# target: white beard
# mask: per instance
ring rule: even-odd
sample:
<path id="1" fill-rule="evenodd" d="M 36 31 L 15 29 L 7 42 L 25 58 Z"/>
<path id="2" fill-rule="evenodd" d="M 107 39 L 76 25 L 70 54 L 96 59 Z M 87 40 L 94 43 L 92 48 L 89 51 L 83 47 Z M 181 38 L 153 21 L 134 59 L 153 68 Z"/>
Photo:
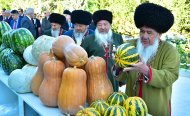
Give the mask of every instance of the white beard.
<path id="1" fill-rule="evenodd" d="M 74 32 L 73 31 L 74 35 L 77 45 L 81 45 L 82 40 L 86 32 L 86 31 L 83 33 L 79 33 L 75 31 Z"/>
<path id="2" fill-rule="evenodd" d="M 144 47 L 143 44 L 142 44 L 140 39 L 137 40 L 137 50 L 141 58 L 143 58 L 143 59 L 146 64 L 149 63 L 150 60 L 156 55 L 159 45 L 159 39 L 157 38 L 155 38 L 154 44 L 147 47 Z"/>
<path id="3" fill-rule="evenodd" d="M 103 45 L 108 46 L 108 44 L 112 42 L 112 34 L 113 34 L 111 30 L 111 28 L 108 33 L 99 33 L 98 29 L 96 27 L 95 32 L 95 40 L 99 45 Z"/>
<path id="4" fill-rule="evenodd" d="M 59 29 L 57 30 L 51 30 L 52 37 L 58 37 L 59 35 L 60 30 Z"/>

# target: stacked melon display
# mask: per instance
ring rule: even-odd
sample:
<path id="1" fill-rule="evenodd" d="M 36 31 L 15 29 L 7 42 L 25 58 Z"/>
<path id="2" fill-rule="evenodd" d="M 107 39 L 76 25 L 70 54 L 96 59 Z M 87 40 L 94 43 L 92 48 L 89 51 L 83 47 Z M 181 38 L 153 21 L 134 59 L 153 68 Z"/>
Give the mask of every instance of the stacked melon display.
<path id="1" fill-rule="evenodd" d="M 85 50 L 80 46 L 76 45 L 72 38 L 63 35 L 56 38 L 51 37 L 43 35 L 36 39 L 35 41 L 30 32 L 26 29 L 21 28 L 17 30 L 8 31 L 9 27 L 1 31 L 4 35 L 3 36 L 3 42 L 0 47 L 0 62 L 4 71 L 8 74 L 10 74 L 9 78 L 8 83 L 11 88 L 17 92 L 22 93 L 33 92 L 41 101 L 45 106 L 52 107 L 58 107 L 61 112 L 68 114 L 79 116 L 87 115 L 94 116 L 123 116 L 134 115 L 142 114 L 142 116 L 146 116 L 148 112 L 146 105 L 143 100 L 137 97 L 132 98 L 128 98 L 126 94 L 119 92 L 113 92 L 113 88 L 111 83 L 106 73 L 106 63 L 104 59 L 100 57 L 94 56 L 89 57 Z M 124 47 L 119 54 L 123 59 L 127 59 L 125 57 L 124 49 L 132 49 L 129 45 L 128 48 Z M 86 102 L 89 104 L 89 108 L 80 108 L 85 106 Z M 0 24 L 0 27 L 7 27 L 6 23 L 4 24 Z M 24 67 L 25 61 L 30 65 Z M 136 57 L 134 52 L 129 52 Z M 38 68 L 31 66 L 32 65 L 38 66 Z M 127 65 L 129 64 L 121 64 L 121 66 Z M 134 58 L 131 62 L 137 60 Z"/>
<path id="2" fill-rule="evenodd" d="M 112 95 L 111 94 L 107 100 L 97 100 L 93 102 L 90 106 L 90 108 L 83 108 L 75 115 L 80 116 L 84 116 L 88 114 L 94 116 L 147 116 L 148 114 L 148 110 L 146 105 L 144 101 L 139 97 L 126 97 L 128 96 L 124 93 L 120 92 L 114 92 Z M 95 109 L 92 109 L 93 108 Z"/>

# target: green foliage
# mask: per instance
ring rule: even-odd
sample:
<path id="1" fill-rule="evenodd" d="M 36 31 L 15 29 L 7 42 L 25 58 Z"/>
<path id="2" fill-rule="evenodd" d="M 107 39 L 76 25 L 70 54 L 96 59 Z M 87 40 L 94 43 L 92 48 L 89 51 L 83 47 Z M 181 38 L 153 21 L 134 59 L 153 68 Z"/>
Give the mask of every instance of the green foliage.
<path id="1" fill-rule="evenodd" d="M 125 35 L 131 36 L 135 37 L 138 33 L 138 29 L 135 26 L 133 18 L 135 9 L 138 5 L 144 2 L 149 2 L 159 4 L 171 10 L 174 15 L 175 19 L 175 22 L 173 26 L 170 31 L 174 31 L 185 35 L 190 38 L 190 0 L 74 0 L 76 1 L 68 0 L 0 0 L 0 8 L 14 9 L 23 8 L 24 10 L 29 7 L 30 7 L 34 8 L 36 13 L 41 13 L 45 10 L 48 10 L 54 12 L 60 13 L 62 14 L 64 9 L 67 9 L 71 11 L 77 9 L 83 9 L 91 12 L 92 13 L 97 10 L 102 9 L 106 9 L 112 11 L 114 17 L 113 18 L 113 22 L 112 27 L 115 32 Z"/>

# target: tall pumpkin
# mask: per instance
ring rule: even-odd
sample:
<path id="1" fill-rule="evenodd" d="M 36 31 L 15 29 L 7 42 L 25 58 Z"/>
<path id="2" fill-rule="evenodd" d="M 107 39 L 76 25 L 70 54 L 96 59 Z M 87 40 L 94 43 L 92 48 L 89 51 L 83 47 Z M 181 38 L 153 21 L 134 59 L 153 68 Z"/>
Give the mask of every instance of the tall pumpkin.
<path id="1" fill-rule="evenodd" d="M 102 99 L 105 100 L 113 93 L 113 88 L 111 83 L 107 76 L 106 71 L 106 64 L 104 59 L 100 57 L 91 56 L 88 60 L 87 65 L 86 63 L 85 68 L 87 75 L 87 100 L 89 104 L 90 104 L 96 100 Z"/>
<path id="2" fill-rule="evenodd" d="M 45 62 L 49 60 L 53 57 L 53 53 L 51 52 L 49 53 L 42 53 L 39 58 L 38 65 L 38 69 L 32 80 L 31 88 L 34 95 L 35 94 L 37 97 L 39 94 L 39 88 L 43 80 L 44 75 L 43 72 L 43 66 Z"/>
<path id="3" fill-rule="evenodd" d="M 66 61 L 67 61 L 69 65 L 79 67 L 83 67 L 81 66 L 85 65 L 88 60 L 88 56 L 86 51 L 80 46 L 75 44 L 70 44 L 68 45 L 63 49 L 64 55 L 66 59 Z"/>
<path id="4" fill-rule="evenodd" d="M 58 100 L 58 105 L 62 112 L 69 114 L 74 115 L 80 110 L 80 106 L 84 106 L 86 101 L 87 91 L 86 82 L 87 76 L 86 78 L 86 73 L 83 69 L 79 69 L 75 67 L 73 68 L 71 67 L 64 69 L 61 86 L 59 91 Z"/>
<path id="5" fill-rule="evenodd" d="M 71 37 L 64 35 L 60 35 L 62 36 L 58 36 L 56 40 L 52 45 L 52 48 L 53 52 L 57 58 L 62 59 L 64 59 L 63 49 L 66 48 L 64 47 L 71 43 L 75 44 L 73 43 L 75 43 L 73 39 Z"/>
<path id="6" fill-rule="evenodd" d="M 44 104 L 48 106 L 55 107 L 57 106 L 58 97 L 59 89 L 61 84 L 62 74 L 64 69 L 64 65 L 62 61 L 57 60 L 54 58 L 50 60 L 45 63 L 43 67 L 44 77 L 44 78 L 40 86 L 39 91 L 39 95 L 40 99 L 42 102 Z"/>

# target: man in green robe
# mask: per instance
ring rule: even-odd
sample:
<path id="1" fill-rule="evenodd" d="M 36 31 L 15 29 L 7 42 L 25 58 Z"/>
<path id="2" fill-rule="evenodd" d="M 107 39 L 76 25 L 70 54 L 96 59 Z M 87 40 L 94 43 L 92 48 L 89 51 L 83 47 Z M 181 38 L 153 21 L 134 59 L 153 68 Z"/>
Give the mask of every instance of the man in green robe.
<path id="1" fill-rule="evenodd" d="M 51 15 L 50 13 L 49 20 L 51 24 L 51 29 L 44 31 L 44 35 L 52 36 L 53 37 L 57 37 L 64 34 L 65 31 L 61 26 L 66 23 L 66 19 L 65 16 L 62 15 L 57 13 L 52 13 Z"/>
<path id="2" fill-rule="evenodd" d="M 122 45 L 123 41 L 122 36 L 113 32 L 112 32 L 111 28 L 112 20 L 112 12 L 111 12 L 107 10 L 97 10 L 93 15 L 93 19 L 94 23 L 96 26 L 95 34 L 90 35 L 85 38 L 81 45 L 86 51 L 88 53 L 88 57 L 93 56 L 91 55 L 98 56 L 99 56 L 105 59 L 106 63 L 106 67 L 108 76 L 113 86 L 114 91 L 118 91 L 118 83 L 113 76 L 111 72 L 112 72 L 111 70 L 113 66 L 115 63 L 113 59 L 112 58 L 112 54 L 121 43 Z"/>
<path id="3" fill-rule="evenodd" d="M 133 42 L 136 47 L 141 59 L 138 63 L 131 66 L 132 67 L 127 67 L 118 73 L 117 80 L 121 81 L 126 83 L 126 94 L 129 96 L 139 96 L 144 100 L 147 105 L 149 114 L 156 116 L 171 116 L 171 105 L 172 85 L 178 78 L 180 60 L 179 55 L 175 47 L 174 47 L 165 41 L 160 40 L 161 34 L 166 32 L 170 29 L 174 22 L 174 17 L 172 13 L 167 9 L 161 6 L 151 3 L 143 3 L 136 8 L 134 18 L 135 23 L 136 27 L 140 29 L 140 38 L 135 42 Z"/>

